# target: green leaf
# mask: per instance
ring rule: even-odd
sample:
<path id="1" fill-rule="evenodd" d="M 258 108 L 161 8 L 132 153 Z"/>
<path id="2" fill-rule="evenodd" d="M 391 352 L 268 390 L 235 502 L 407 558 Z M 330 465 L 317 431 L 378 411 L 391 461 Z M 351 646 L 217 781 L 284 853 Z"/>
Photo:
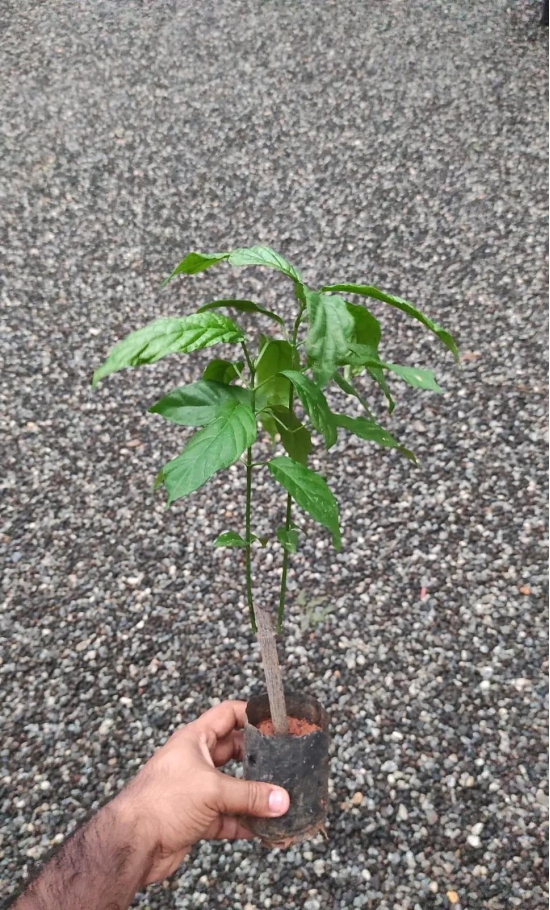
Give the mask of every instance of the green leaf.
<path id="1" fill-rule="evenodd" d="M 370 372 L 379 371 L 386 369 L 394 373 L 413 387 L 436 392 L 442 391 L 436 381 L 432 370 L 394 364 L 384 362 L 372 357 L 368 346 L 352 344 L 348 354 L 348 362 L 364 365 Z"/>
<path id="2" fill-rule="evenodd" d="M 244 367 L 244 361 L 238 361 L 234 362 L 223 359 L 214 359 L 208 364 L 203 373 L 203 379 L 222 383 L 228 385 L 235 379 L 239 377 Z"/>
<path id="3" fill-rule="evenodd" d="M 230 531 L 226 531 L 219 535 L 213 545 L 217 547 L 228 547 L 245 548 L 256 541 L 260 543 L 263 548 L 267 545 L 269 538 L 267 537 L 259 537 L 253 534 L 248 541 L 236 532 Z"/>
<path id="4" fill-rule="evenodd" d="M 356 398 L 361 404 L 369 416 L 372 419 L 372 414 L 366 402 L 352 384 L 348 382 L 345 378 L 338 373 L 334 373 L 333 379 L 340 388 L 343 391 L 347 394 Z"/>
<path id="5" fill-rule="evenodd" d="M 163 281 L 162 286 L 166 286 L 171 280 L 179 274 L 195 275 L 203 271 L 220 262 L 229 259 L 230 252 L 214 253 L 206 253 L 190 252 L 185 257 L 167 278 Z"/>
<path id="6" fill-rule="evenodd" d="M 442 390 L 436 380 L 432 370 L 387 363 L 385 367 L 413 387 L 440 393 Z"/>
<path id="7" fill-rule="evenodd" d="M 173 271 L 163 283 L 163 287 L 176 276 L 182 273 L 194 275 L 224 260 L 229 260 L 230 264 L 236 267 L 253 266 L 265 266 L 283 273 L 294 282 L 297 299 L 305 305 L 304 290 L 299 272 L 282 256 L 269 247 L 258 245 L 247 248 L 239 248 L 231 252 L 211 253 L 202 253 L 194 252 L 188 253 L 184 259 Z"/>
<path id="8" fill-rule="evenodd" d="M 157 479 L 159 483 L 163 483 L 168 493 L 167 505 L 199 488 L 216 472 L 234 463 L 256 439 L 256 421 L 250 405 L 231 400 L 220 407 L 213 422 L 193 435 L 182 453 L 163 467 Z"/>
<path id="9" fill-rule="evenodd" d="M 259 313 L 268 317 L 284 327 L 284 321 L 280 316 L 273 312 L 252 301 L 246 300 L 240 300 L 224 299 L 215 301 L 202 305 L 197 312 L 204 312 L 210 310 L 222 308 L 232 308 L 242 312 L 252 312 Z"/>
<path id="10" fill-rule="evenodd" d="M 245 548 L 249 545 L 246 540 L 237 533 L 232 531 L 226 531 L 219 535 L 214 544 L 215 547 L 230 547 Z"/>
<path id="11" fill-rule="evenodd" d="M 322 291 L 330 292 L 353 293 L 379 300 L 400 310 L 418 321 L 436 335 L 457 360 L 459 359 L 459 352 L 453 336 L 435 322 L 423 314 L 409 302 L 401 298 L 387 294 L 372 286 L 355 284 L 337 284 L 323 287 Z"/>
<path id="12" fill-rule="evenodd" d="M 354 320 L 354 345 L 360 345 L 366 356 L 375 360 L 379 359 L 378 350 L 381 334 L 380 324 L 366 307 L 347 303 L 347 307 Z M 387 400 L 390 415 L 396 406 L 382 370 L 378 368 L 372 368 L 368 370 L 370 377 L 379 385 Z M 360 364 L 352 367 L 352 375 L 358 375 L 363 372 L 364 366 Z"/>
<path id="13" fill-rule="evenodd" d="M 228 401 L 250 402 L 252 396 L 248 390 L 237 386 L 231 386 L 216 382 L 208 381 L 198 381 L 189 385 L 176 388 L 148 409 L 152 413 L 157 413 L 174 423 L 185 426 L 198 427 L 207 425 L 214 420 L 221 405 Z"/>
<path id="14" fill-rule="evenodd" d="M 296 391 L 305 410 L 309 417 L 314 428 L 324 436 L 327 450 L 337 441 L 337 433 L 327 401 L 321 389 L 301 372 L 284 370 L 281 374 L 289 379 Z"/>
<path id="15" fill-rule="evenodd" d="M 338 296 L 315 292 L 305 289 L 309 322 L 309 327 L 305 342 L 306 352 L 312 363 L 315 379 L 322 388 L 334 374 L 337 364 L 341 363 L 346 355 L 352 338 L 354 323 L 345 300 Z"/>
<path id="16" fill-rule="evenodd" d="M 393 398 L 382 368 L 374 367 L 368 367 L 367 371 L 370 376 L 378 385 L 386 398 L 388 405 L 388 413 L 391 415 L 395 407 L 395 402 Z"/>
<path id="17" fill-rule="evenodd" d="M 279 542 L 286 551 L 292 554 L 297 553 L 298 537 L 298 531 L 293 529 L 288 530 L 284 527 L 279 527 L 276 532 L 277 538 Z"/>
<path id="18" fill-rule="evenodd" d="M 279 254 L 272 249 L 265 246 L 257 245 L 252 247 L 236 249 L 230 253 L 229 258 L 230 264 L 234 266 L 266 266 L 281 272 L 297 283 L 301 283 L 301 277 L 297 270 L 285 259 Z"/>
<path id="19" fill-rule="evenodd" d="M 121 369 L 154 363 L 170 353 L 187 353 L 210 346 L 216 343 L 236 343 L 243 340 L 242 332 L 231 320 L 221 314 L 204 313 L 177 318 L 160 318 L 146 326 L 133 332 L 113 348 L 105 362 L 95 371 L 92 381 L 92 387 L 96 386 L 99 380 Z"/>
<path id="20" fill-rule="evenodd" d="M 302 465 L 285 456 L 279 456 L 268 462 L 268 467 L 272 475 L 291 495 L 298 505 L 315 520 L 327 528 L 332 533 L 335 549 L 340 549 L 341 543 L 337 503 L 325 480 L 319 475 Z"/>
<path id="21" fill-rule="evenodd" d="M 354 342 L 368 348 L 371 352 L 371 356 L 378 358 L 378 349 L 381 337 L 381 331 L 380 324 L 367 308 L 363 306 L 347 303 L 347 307 L 348 311 L 352 316 L 354 322 L 353 337 Z"/>
<path id="22" fill-rule="evenodd" d="M 282 444 L 289 455 L 295 460 L 303 464 L 307 464 L 307 459 L 312 447 L 311 436 L 309 432 L 303 425 L 294 413 L 288 407 L 277 405 L 269 409 L 275 420 L 276 426 L 276 430 L 280 435 Z"/>
<path id="23" fill-rule="evenodd" d="M 353 418 L 347 415 L 339 414 L 335 414 L 334 416 L 337 425 L 347 430 L 362 439 L 374 442 L 381 446 L 396 449 L 402 454 L 416 464 L 417 462 L 416 456 L 411 451 L 404 447 L 388 432 L 373 420 L 362 417 Z"/>
<path id="24" fill-rule="evenodd" d="M 388 411 L 390 415 L 395 407 L 395 402 L 392 396 L 383 371 L 386 366 L 377 356 L 373 356 L 371 347 L 367 345 L 351 344 L 346 359 L 348 363 L 354 368 L 354 374 L 357 375 L 365 368 L 369 375 L 378 385 L 387 399 L 388 405 Z"/>
<path id="25" fill-rule="evenodd" d="M 255 400 L 257 413 L 268 407 L 280 405 L 288 407 L 291 387 L 289 380 L 279 374 L 286 369 L 294 369 L 300 366 L 299 355 L 295 347 L 289 342 L 282 340 L 273 340 L 264 338 L 260 352 L 255 364 L 256 377 L 256 389 Z M 278 430 L 273 419 L 269 414 L 263 413 L 261 417 L 262 424 L 267 432 L 273 437 Z"/>

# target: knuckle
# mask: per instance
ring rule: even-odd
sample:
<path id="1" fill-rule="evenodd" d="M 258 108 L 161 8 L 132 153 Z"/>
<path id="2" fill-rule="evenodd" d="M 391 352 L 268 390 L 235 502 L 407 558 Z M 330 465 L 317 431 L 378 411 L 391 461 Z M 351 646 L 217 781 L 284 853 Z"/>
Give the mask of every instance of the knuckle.
<path id="1" fill-rule="evenodd" d="M 204 775 L 201 785 L 201 794 L 205 804 L 212 809 L 223 813 L 225 810 L 225 805 L 223 779 L 216 773 L 209 773 Z"/>
<path id="2" fill-rule="evenodd" d="M 258 782 L 250 782 L 248 785 L 248 795 L 247 806 L 249 814 L 254 814 L 260 812 L 263 806 L 264 801 L 263 798 L 263 787 Z"/>

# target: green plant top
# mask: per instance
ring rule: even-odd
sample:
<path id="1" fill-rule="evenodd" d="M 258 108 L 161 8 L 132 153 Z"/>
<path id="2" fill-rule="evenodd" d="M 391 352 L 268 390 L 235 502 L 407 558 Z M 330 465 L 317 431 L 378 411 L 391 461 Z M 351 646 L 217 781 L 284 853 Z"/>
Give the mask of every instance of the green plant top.
<path id="1" fill-rule="evenodd" d="M 225 261 L 234 266 L 265 266 L 285 274 L 292 282 L 297 305 L 293 325 L 287 328 L 283 317 L 250 300 L 222 299 L 206 303 L 191 315 L 158 319 L 132 333 L 114 347 L 103 364 L 95 371 L 91 384 L 95 387 L 102 378 L 125 368 L 154 363 L 170 354 L 185 354 L 220 343 L 240 346 L 244 359 L 212 359 L 198 381 L 174 389 L 148 409 L 178 425 L 198 428 L 180 454 L 160 469 L 154 484 L 166 488 L 168 505 L 201 487 L 217 472 L 243 459 L 247 469 L 247 486 L 244 535 L 230 529 L 217 537 L 216 546 L 239 547 L 246 549 L 247 592 L 251 622 L 255 629 L 251 581 L 250 556 L 253 543 L 266 544 L 251 532 L 252 471 L 257 467 L 267 467 L 273 479 L 287 491 L 286 523 L 275 532 L 284 553 L 278 626 L 283 616 L 289 553 L 297 552 L 298 530 L 291 517 L 292 501 L 331 533 L 335 547 L 341 547 L 337 503 L 324 478 L 307 466 L 314 430 L 329 450 L 342 430 L 400 453 L 414 462 L 416 457 L 375 420 L 365 400 L 352 382 L 356 376 L 364 372 L 386 397 L 390 414 L 395 406 L 387 378 L 390 374 L 416 388 L 440 392 L 432 370 L 385 362 L 380 356 L 381 325 L 367 307 L 350 302 L 341 295 L 355 295 L 380 301 L 402 311 L 428 328 L 458 360 L 458 348 L 450 334 L 406 301 L 366 284 L 338 283 L 313 290 L 304 283 L 299 272 L 280 255 L 268 247 L 258 246 L 222 253 L 189 253 L 163 284 L 181 274 L 194 275 Z M 259 314 L 273 321 L 273 335 L 261 335 L 254 351 L 237 322 L 225 315 L 225 310 Z M 362 417 L 332 412 L 323 391 L 333 381 L 345 395 L 357 398 L 363 410 Z M 260 430 L 281 446 L 285 454 L 276 453 L 265 463 L 254 463 L 251 451 Z"/>

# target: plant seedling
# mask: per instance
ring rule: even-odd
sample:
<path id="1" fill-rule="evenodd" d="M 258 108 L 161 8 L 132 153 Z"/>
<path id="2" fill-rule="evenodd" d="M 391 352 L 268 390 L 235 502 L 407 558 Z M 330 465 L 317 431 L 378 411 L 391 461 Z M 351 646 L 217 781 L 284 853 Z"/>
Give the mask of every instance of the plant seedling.
<path id="1" fill-rule="evenodd" d="M 292 324 L 287 326 L 282 316 L 248 299 L 219 299 L 204 304 L 192 315 L 159 318 L 131 334 L 113 348 L 106 360 L 94 373 L 92 386 L 115 371 L 153 363 L 170 354 L 187 354 L 219 343 L 239 347 L 243 359 L 213 359 L 196 382 L 175 388 L 148 410 L 178 425 L 197 428 L 182 452 L 160 469 L 153 486 L 165 488 L 168 505 L 202 487 L 215 473 L 243 460 L 246 473 L 246 495 L 243 530 L 227 530 L 216 539 L 215 546 L 240 548 L 244 551 L 245 579 L 250 622 L 258 637 L 265 674 L 272 722 L 276 734 L 288 734 L 288 721 L 271 611 L 252 599 L 252 544 L 265 545 L 266 539 L 257 537 L 252 526 L 252 497 L 254 472 L 267 470 L 275 482 L 287 491 L 285 524 L 275 529 L 275 538 L 282 549 L 282 571 L 275 627 L 280 630 L 284 614 L 289 559 L 297 550 L 300 532 L 293 520 L 294 504 L 330 532 L 336 549 L 341 546 L 337 503 L 324 478 L 307 465 L 314 431 L 329 450 L 342 431 L 398 452 L 415 463 L 415 455 L 376 421 L 361 392 L 354 386 L 354 378 L 364 373 L 386 398 L 390 414 L 395 406 L 387 378 L 392 375 L 418 389 L 440 392 L 432 371 L 384 361 L 379 354 L 381 324 L 365 305 L 347 301 L 348 295 L 382 302 L 407 314 L 431 331 L 458 360 L 458 349 L 451 335 L 408 302 L 369 285 L 342 282 L 311 290 L 289 262 L 269 247 L 255 246 L 221 253 L 188 253 L 164 283 L 182 275 L 194 275 L 227 261 L 232 266 L 264 266 L 285 274 L 293 286 L 297 306 Z M 361 417 L 331 411 L 323 391 L 332 382 L 346 396 L 355 398 L 362 407 Z M 272 334 L 262 334 L 255 348 L 238 323 L 238 313 L 254 313 L 271 320 Z M 253 447 L 260 434 L 267 434 L 275 444 L 275 454 L 266 462 L 254 462 Z M 226 315 L 227 309 L 236 312 L 235 320 Z"/>

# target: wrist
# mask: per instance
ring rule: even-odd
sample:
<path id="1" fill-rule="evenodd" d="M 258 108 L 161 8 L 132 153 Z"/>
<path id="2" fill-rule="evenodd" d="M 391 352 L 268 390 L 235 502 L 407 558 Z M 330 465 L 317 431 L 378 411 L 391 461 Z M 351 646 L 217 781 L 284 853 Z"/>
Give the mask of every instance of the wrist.
<path id="1" fill-rule="evenodd" d="M 140 886 L 144 886 L 147 882 L 159 846 L 159 842 L 152 819 L 148 817 L 137 799 L 125 788 L 121 793 L 105 806 L 103 811 L 107 810 L 107 821 L 117 830 L 117 838 L 128 845 L 132 852 L 132 864 L 139 878 Z"/>

